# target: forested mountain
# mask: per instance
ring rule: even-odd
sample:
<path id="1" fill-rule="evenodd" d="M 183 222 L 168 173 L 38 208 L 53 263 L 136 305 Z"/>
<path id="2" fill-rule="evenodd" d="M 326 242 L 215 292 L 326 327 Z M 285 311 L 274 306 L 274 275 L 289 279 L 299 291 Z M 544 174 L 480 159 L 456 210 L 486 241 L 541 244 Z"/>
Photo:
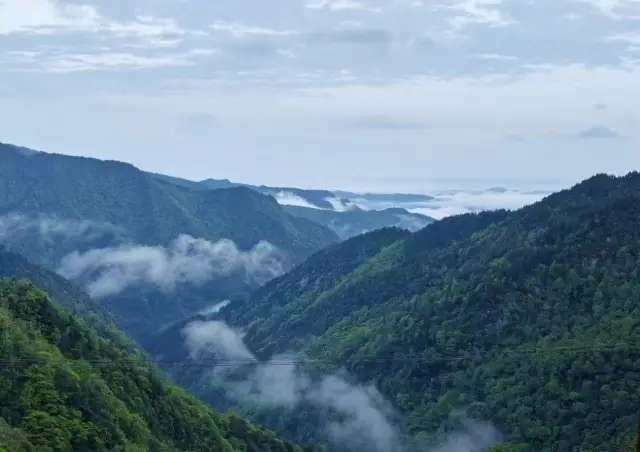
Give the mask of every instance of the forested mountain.
<path id="1" fill-rule="evenodd" d="M 0 434 L 0 452 L 98 452 L 102 451 L 201 452 L 302 452 L 315 450 L 309 447 L 302 449 L 244 421 L 235 415 L 217 414 L 169 382 L 136 348 L 120 331 L 106 325 L 95 316 L 83 319 L 58 307 L 39 289 L 30 282 L 13 279 L 0 279 Z M 1 273 L 32 276 L 52 288 L 61 304 L 73 306 L 78 293 L 52 275 L 13 255 L 0 251 Z"/>
<path id="2" fill-rule="evenodd" d="M 430 217 L 410 212 L 402 208 L 391 208 L 380 210 L 364 210 L 357 208 L 340 212 L 332 210 L 325 210 L 299 206 L 283 206 L 284 210 L 298 217 L 305 218 L 330 228 L 343 240 L 362 234 L 387 227 L 397 227 L 412 231 L 417 231 L 435 220 Z"/>
<path id="3" fill-rule="evenodd" d="M 435 198 L 425 195 L 399 194 L 364 194 L 280 187 L 259 186 L 232 182 L 228 180 L 220 180 L 210 179 L 198 182 L 157 174 L 151 174 L 155 178 L 195 190 L 216 189 L 227 189 L 231 187 L 246 187 L 264 194 L 273 196 L 281 201 L 283 210 L 297 217 L 304 218 L 328 227 L 343 240 L 371 231 L 387 227 L 398 227 L 412 231 L 418 230 L 436 220 L 427 216 L 410 212 L 404 208 L 394 207 L 381 207 L 375 210 L 365 210 L 357 206 L 353 201 L 358 200 L 376 205 L 391 206 L 395 203 L 422 203 L 431 201 Z M 287 204 L 286 197 L 296 197 L 298 201 L 308 205 L 295 205 Z"/>
<path id="4" fill-rule="evenodd" d="M 327 227 L 285 213 L 273 198 L 242 187 L 225 190 L 195 191 L 159 180 L 127 163 L 43 153 L 26 154 L 13 146 L 0 144 L 0 216 L 16 212 L 28 215 L 49 215 L 57 218 L 110 223 L 124 229 L 136 243 L 147 245 L 166 244 L 182 233 L 211 240 L 224 238 L 232 240 L 241 248 L 248 249 L 264 239 L 287 253 L 295 263 L 323 247 L 338 240 Z M 28 259 L 34 256 L 25 248 L 24 254 Z"/>
<path id="5" fill-rule="evenodd" d="M 0 240 L 8 249 L 52 270 L 59 271 L 79 284 L 86 285 L 118 322 L 119 326 L 139 340 L 167 323 L 199 311 L 221 299 L 242 296 L 272 276 L 281 273 L 316 251 L 340 240 L 328 227 L 286 213 L 273 198 L 242 187 L 225 190 L 193 190 L 160 180 L 126 163 L 35 152 L 29 153 L 14 146 L 0 144 Z"/>
<path id="6" fill-rule="evenodd" d="M 294 271 L 268 283 L 247 300 L 234 302 L 207 318 L 244 331 L 243 341 L 261 360 L 294 350 L 311 360 L 316 372 L 344 369 L 362 382 L 372 382 L 405 417 L 404 430 L 411 435 L 445 430 L 451 412 L 464 411 L 471 418 L 492 421 L 508 441 L 526 451 L 612 450 L 633 435 L 636 416 L 640 409 L 640 279 L 640 174 L 633 172 L 624 177 L 598 175 L 515 212 L 500 211 L 449 217 L 406 237 L 390 229 L 359 237 L 314 255 Z M 297 410 L 295 415 L 263 406 L 252 409 L 252 417 L 294 438 L 313 436 L 312 413 Z M 178 378 L 205 399 L 219 404 L 221 394 L 204 363 L 198 372 L 184 355 Z M 373 243 L 368 252 L 355 252 L 363 258 L 354 260 L 353 243 L 360 250 L 367 247 L 367 239 Z M 321 277 L 329 268 L 330 278 Z"/>

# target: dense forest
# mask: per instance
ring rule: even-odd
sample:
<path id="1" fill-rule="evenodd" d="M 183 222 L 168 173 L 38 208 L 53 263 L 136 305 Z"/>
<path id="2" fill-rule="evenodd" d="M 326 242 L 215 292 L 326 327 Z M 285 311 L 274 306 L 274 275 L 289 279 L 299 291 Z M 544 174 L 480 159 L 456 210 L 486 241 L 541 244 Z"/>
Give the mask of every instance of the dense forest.
<path id="1" fill-rule="evenodd" d="M 238 250 L 246 252 L 265 240 L 275 247 L 279 272 L 286 270 L 312 253 L 339 240 L 329 228 L 286 213 L 272 197 L 241 187 L 217 190 L 193 190 L 161 180 L 126 163 L 27 151 L 0 143 L 0 239 L 7 248 L 48 269 L 58 271 L 64 258 L 79 252 L 89 262 L 102 258 L 107 271 L 112 268 L 103 255 L 112 256 L 124 247 L 118 262 L 146 258 L 138 268 L 138 274 L 162 270 L 164 256 L 195 254 L 188 246 L 176 241 L 183 233 L 192 237 L 202 258 L 181 264 L 199 265 L 207 271 L 215 266 L 207 261 L 213 252 L 224 257 L 231 254 L 215 250 L 213 243 L 221 239 L 231 240 Z M 206 308 L 219 299 L 244 296 L 259 285 L 240 270 L 214 278 L 206 276 L 196 283 L 177 283 L 169 290 L 154 284 L 145 284 L 142 277 L 125 290 L 101 296 L 105 312 L 109 311 L 122 329 L 140 341 L 163 325 Z M 78 285 L 88 284 L 96 277 L 95 270 L 78 275 L 68 274 Z"/>
<path id="2" fill-rule="evenodd" d="M 404 430 L 409 435 L 446 430 L 451 412 L 463 410 L 469 418 L 492 421 L 503 434 L 505 441 L 524 451 L 614 450 L 634 435 L 636 414 L 640 411 L 640 351 L 637 347 L 640 337 L 640 173 L 631 173 L 624 177 L 599 175 L 517 211 L 498 211 L 449 217 L 408 236 L 391 229 L 365 235 L 321 251 L 293 271 L 266 284 L 247 300 L 237 300 L 210 317 L 245 331 L 244 342 L 262 359 L 293 350 L 313 360 L 315 371 L 328 372 L 343 368 L 362 382 L 372 382 L 405 417 Z M 253 419 L 295 439 L 314 437 L 313 415 L 248 407 Z M 191 367 L 183 349 L 183 368 L 174 371 L 180 382 L 214 404 L 221 403 L 219 388 L 206 376 L 207 366 Z M 156 339 L 158 348 L 176 338 L 176 329 Z M 367 239 L 372 240 L 372 257 L 365 252 Z"/>
<path id="3" fill-rule="evenodd" d="M 39 289 L 29 282 L 13 279 L 1 279 L 0 287 L 0 452 L 97 452 L 102 451 L 201 452 L 292 452 L 313 451 L 310 447 L 302 449 L 246 422 L 236 415 L 216 414 L 172 384 L 135 349 L 122 333 L 95 324 L 96 320 L 84 320 L 59 308 Z"/>

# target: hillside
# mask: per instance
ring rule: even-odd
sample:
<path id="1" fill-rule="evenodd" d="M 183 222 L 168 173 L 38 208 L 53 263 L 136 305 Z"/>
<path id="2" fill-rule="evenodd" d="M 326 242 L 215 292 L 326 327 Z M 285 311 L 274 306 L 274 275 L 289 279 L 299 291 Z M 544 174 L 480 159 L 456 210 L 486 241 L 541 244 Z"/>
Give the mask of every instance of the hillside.
<path id="1" fill-rule="evenodd" d="M 242 187 L 225 190 L 193 190 L 160 180 L 126 163 L 43 153 L 25 153 L 21 148 L 0 144 L 0 243 L 36 263 L 58 272 L 87 288 L 115 318 L 121 328 L 138 341 L 168 323 L 206 308 L 220 299 L 243 296 L 269 278 L 295 265 L 314 252 L 339 240 L 330 229 L 307 220 L 287 214 L 273 198 Z"/>
<path id="2" fill-rule="evenodd" d="M 84 292 L 59 275 L 55 273 L 34 265 L 21 256 L 8 251 L 0 245 L 0 278 L 16 278 L 31 281 L 39 287 L 66 309 L 73 313 L 84 317 L 95 316 L 106 323 L 113 320 Z"/>
<path id="3" fill-rule="evenodd" d="M 352 266 L 341 264 L 342 259 L 351 263 L 347 249 L 343 258 L 340 245 L 331 248 L 333 276 L 320 285 L 309 284 L 328 266 L 322 253 L 312 257 L 302 267 L 267 284 L 246 301 L 234 302 L 210 318 L 244 330 L 243 342 L 262 360 L 294 350 L 313 360 L 315 371 L 331 372 L 342 367 L 361 382 L 372 382 L 405 417 L 404 431 L 412 435 L 446 430 L 452 412 L 464 410 L 470 418 L 491 421 L 504 434 L 505 440 L 531 451 L 614 450 L 616 443 L 632 436 L 636 414 L 640 411 L 640 352 L 635 345 L 640 339 L 640 173 L 631 173 L 623 178 L 599 175 L 514 212 L 499 211 L 446 218 L 383 248 L 380 252 Z M 279 410 L 269 410 L 262 406 L 252 412 L 253 417 L 294 438 L 314 434 L 300 411 L 295 419 Z M 197 389 L 202 397 L 217 404 L 220 396 L 214 383 L 185 366 L 180 375 L 182 382 Z M 360 244 L 380 234 L 358 237 Z"/>
<path id="4" fill-rule="evenodd" d="M 266 240 L 289 254 L 293 262 L 299 262 L 322 247 L 337 241 L 337 237 L 326 227 L 286 214 L 272 198 L 241 187 L 224 190 L 212 190 L 196 191 L 160 180 L 126 163 L 43 153 L 25 154 L 13 146 L 0 144 L 0 215 L 18 212 L 26 215 L 49 216 L 67 220 L 73 219 L 109 223 L 123 228 L 126 234 L 137 243 L 145 245 L 167 244 L 181 233 L 214 241 L 223 238 L 231 239 L 242 249 L 249 249 L 261 240 Z M 34 253 L 25 248 L 25 257 L 32 258 Z"/>
<path id="5" fill-rule="evenodd" d="M 169 382 L 134 349 L 122 333 L 106 328 L 95 319 L 83 320 L 55 306 L 45 294 L 30 282 L 11 279 L 0 279 L 0 378 L 0 451 L 23 452 L 87 452 L 112 451 L 195 452 L 199 451 L 250 452 L 304 452 L 301 448 L 276 438 L 273 434 L 247 423 L 235 415 L 216 414 Z M 29 272 L 34 275 L 45 271 L 33 268 Z"/>
<path id="6" fill-rule="evenodd" d="M 342 241 L 360 234 L 387 227 L 396 227 L 416 231 L 436 220 L 427 216 L 410 212 L 404 208 L 392 207 L 395 203 L 425 203 L 435 198 L 424 195 L 398 194 L 362 194 L 342 192 L 333 192 L 325 190 L 314 190 L 285 187 L 273 187 L 234 183 L 227 180 L 217 180 L 213 179 L 197 182 L 159 174 L 151 174 L 154 178 L 194 190 L 215 190 L 233 187 L 245 187 L 261 193 L 275 197 L 281 204 L 284 211 L 300 218 L 304 218 L 331 229 Z M 357 206 L 354 200 L 379 206 L 373 210 L 365 210 Z M 290 205 L 291 197 L 296 197 L 296 201 L 307 205 Z"/>
<path id="7" fill-rule="evenodd" d="M 341 239 L 345 240 L 355 236 L 386 227 L 397 227 L 413 231 L 417 231 L 435 220 L 430 217 L 410 212 L 402 208 L 391 208 L 380 210 L 368 210 L 356 209 L 339 212 L 332 210 L 325 210 L 299 206 L 283 206 L 284 210 L 292 215 L 307 219 L 326 226 L 335 232 Z"/>

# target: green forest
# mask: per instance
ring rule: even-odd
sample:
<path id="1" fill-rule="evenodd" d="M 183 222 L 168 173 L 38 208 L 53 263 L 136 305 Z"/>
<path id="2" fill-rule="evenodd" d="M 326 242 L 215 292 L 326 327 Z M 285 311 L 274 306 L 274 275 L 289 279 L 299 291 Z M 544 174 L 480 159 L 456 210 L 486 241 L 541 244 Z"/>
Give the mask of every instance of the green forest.
<path id="1" fill-rule="evenodd" d="M 183 329 L 195 321 L 217 320 L 238 332 L 257 365 L 281 354 L 294 354 L 301 371 L 312 380 L 340 372 L 359 384 L 375 386 L 395 410 L 394 427 L 401 435 L 398 452 L 424 452 L 458 429 L 459 416 L 492 424 L 503 437 L 490 452 L 629 452 L 633 449 L 640 403 L 640 173 L 617 177 L 600 174 L 524 208 L 446 217 L 414 233 L 391 226 L 341 241 L 328 227 L 289 214 L 273 199 L 247 187 L 215 190 L 189 188 L 123 163 L 4 150 L 0 172 L 6 188 L 0 195 L 0 214 L 40 215 L 118 225 L 133 242 L 161 247 L 181 232 L 211 240 L 226 237 L 246 248 L 265 238 L 289 254 L 288 271 L 259 288 L 233 276 L 196 287 L 179 286 L 172 292 L 137 287 L 118 295 L 96 300 L 56 273 L 55 260 L 81 245 L 70 239 L 55 242 L 26 237 L 4 241 L 0 254 L 0 318 L 0 452 L 142 451 L 307 452 L 315 451 L 354 452 L 352 445 L 327 441 L 326 427 L 342 415 L 306 402 L 292 410 L 234 398 L 211 376 L 216 362 L 194 358 L 187 346 Z M 232 302 L 217 313 L 194 314 L 227 297 Z M 116 237 L 106 235 L 86 247 L 110 246 Z M 240 382 L 250 372 L 250 366 L 233 371 Z"/>
<path id="2" fill-rule="evenodd" d="M 89 321 L 79 318 L 56 306 L 45 293 L 29 282 L 13 279 L 2 279 L 0 287 L 0 452 L 96 452 L 101 451 L 144 452 L 210 452 L 294 452 L 311 451 L 277 439 L 274 434 L 247 423 L 238 416 L 216 414 L 171 383 L 116 330 L 97 325 L 101 332 Z"/>
<path id="3" fill-rule="evenodd" d="M 294 349 L 317 361 L 315 369 L 326 372 L 343 368 L 363 382 L 372 382 L 406 417 L 406 434 L 443 431 L 452 410 L 464 410 L 469 417 L 492 421 L 504 435 L 506 442 L 527 451 L 617 450 L 634 438 L 636 414 L 640 412 L 640 280 L 640 173 L 631 173 L 624 177 L 599 175 L 520 210 L 461 215 L 439 221 L 410 236 L 389 229 L 356 238 L 318 253 L 292 272 L 267 284 L 249 299 L 230 304 L 215 317 L 246 331 L 245 341 L 257 355 L 265 358 Z M 259 409 L 250 411 L 252 418 L 291 438 L 308 438 L 314 435 L 313 415 L 299 413 L 293 420 L 285 413 Z M 212 403 L 221 403 L 219 391 L 190 366 L 184 355 L 185 367 L 178 373 L 178 381 Z M 170 343 L 171 332 L 157 339 L 157 346 Z"/>

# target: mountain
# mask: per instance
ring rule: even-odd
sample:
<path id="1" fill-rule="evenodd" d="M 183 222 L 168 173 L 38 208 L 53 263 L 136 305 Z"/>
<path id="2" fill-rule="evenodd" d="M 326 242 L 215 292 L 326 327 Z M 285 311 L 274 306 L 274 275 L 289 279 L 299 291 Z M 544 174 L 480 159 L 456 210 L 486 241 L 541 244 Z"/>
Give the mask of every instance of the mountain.
<path id="1" fill-rule="evenodd" d="M 292 261 L 299 262 L 315 251 L 337 240 L 336 236 L 326 227 L 286 214 L 272 198 L 241 187 L 224 190 L 196 191 L 161 181 L 126 163 L 42 153 L 26 154 L 16 151 L 16 146 L 0 145 L 0 178 L 3 190 L 0 194 L 0 215 L 18 212 L 29 215 L 49 215 L 61 218 L 86 220 L 109 223 L 123 228 L 139 244 L 151 245 L 168 243 L 182 233 L 211 240 L 228 238 L 244 249 L 254 246 L 261 240 L 266 240 L 290 254 Z"/>
<path id="2" fill-rule="evenodd" d="M 417 194 L 382 193 L 359 193 L 339 191 L 304 189 L 289 187 L 276 187 L 235 183 L 225 179 L 209 179 L 197 182 L 159 174 L 150 174 L 155 178 L 195 190 L 215 189 L 227 189 L 233 187 L 244 187 L 274 197 L 283 206 L 284 210 L 296 216 L 309 219 L 317 223 L 327 226 L 343 239 L 380 228 L 396 226 L 411 230 L 416 230 L 435 220 L 427 216 L 410 212 L 397 206 L 404 205 L 421 206 L 436 199 L 432 196 Z M 372 206 L 372 210 L 365 210 L 357 205 L 360 203 Z"/>
<path id="3" fill-rule="evenodd" d="M 515 449 L 524 451 L 615 450 L 617 443 L 633 436 L 636 416 L 640 409 L 640 349 L 640 266 L 640 174 L 635 172 L 619 178 L 601 174 L 516 211 L 497 211 L 448 217 L 406 237 L 390 229 L 367 234 L 323 250 L 292 271 L 256 290 L 249 299 L 234 301 L 214 313 L 166 331 L 167 336 L 156 338 L 156 351 L 166 344 L 178 380 L 211 404 L 222 403 L 219 381 L 210 378 L 212 361 L 196 361 L 175 343 L 192 325 L 241 332 L 241 342 L 262 362 L 294 351 L 313 372 L 330 374 L 341 368 L 360 382 L 374 384 L 391 404 L 403 414 L 402 431 L 412 437 L 450 431 L 453 413 L 464 412 L 470 419 L 491 421 Z M 251 401 L 244 409 L 256 420 L 291 438 L 309 438 L 314 436 L 314 411 L 301 406 L 293 413 Z M 385 452 L 398 448 L 377 448 Z"/>
<path id="4" fill-rule="evenodd" d="M 53 303 L 44 292 L 28 281 L 12 279 L 0 279 L 0 403 L 0 452 L 89 452 L 112 451 L 195 452 L 199 451 L 250 452 L 312 452 L 312 447 L 301 448 L 247 422 L 236 415 L 215 413 L 167 380 L 132 344 L 123 333 L 108 327 L 95 318 L 83 319 L 72 314 Z M 36 280 L 46 277 L 51 287 L 59 288 L 65 284 L 43 270 L 0 250 L 3 274 L 11 273 L 10 262 L 18 264 L 14 273 L 34 275 Z M 65 289 L 58 293 L 63 304 L 73 305 L 74 301 L 65 298 L 65 293 L 74 293 Z"/>
<path id="5" fill-rule="evenodd" d="M 268 279 L 295 265 L 314 252 L 340 240 L 329 228 L 289 214 L 271 197 L 243 187 L 220 190 L 194 190 L 161 180 L 126 163 L 35 152 L 30 154 L 10 145 L 0 145 L 0 241 L 10 250 L 86 286 L 125 331 L 140 340 L 163 325 L 206 308 L 220 299 L 242 296 Z"/>
<path id="6" fill-rule="evenodd" d="M 398 203 L 402 204 L 409 203 L 422 203 L 434 200 L 435 198 L 431 196 L 422 194 L 396 193 L 359 193 L 340 191 L 333 191 L 334 195 L 341 198 L 353 199 L 357 199 L 375 203 Z"/>
<path id="7" fill-rule="evenodd" d="M 227 188 L 233 186 L 241 186 L 246 187 L 267 195 L 276 196 L 281 193 L 295 196 L 300 198 L 306 202 L 321 209 L 332 209 L 335 207 L 330 201 L 340 202 L 331 191 L 325 190 L 303 189 L 291 187 L 273 187 L 262 185 L 259 186 L 246 184 L 234 183 L 226 179 L 222 180 L 208 179 L 198 183 L 207 188 L 214 189 Z"/>
<path id="8" fill-rule="evenodd" d="M 387 227 L 398 227 L 414 232 L 424 227 L 435 220 L 430 217 L 413 213 L 401 208 L 390 208 L 382 210 L 364 210 L 357 208 L 341 212 L 298 206 L 283 206 L 284 210 L 293 215 L 310 220 L 329 227 L 343 240 L 375 230 Z"/>

